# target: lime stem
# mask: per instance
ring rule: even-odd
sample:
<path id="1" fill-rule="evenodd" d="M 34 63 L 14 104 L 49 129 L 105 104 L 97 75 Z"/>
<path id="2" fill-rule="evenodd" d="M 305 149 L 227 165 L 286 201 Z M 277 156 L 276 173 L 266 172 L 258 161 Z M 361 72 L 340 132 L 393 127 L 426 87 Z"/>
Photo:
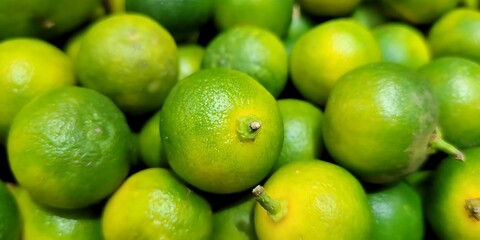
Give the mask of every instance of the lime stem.
<path id="1" fill-rule="evenodd" d="M 249 127 L 251 131 L 257 131 L 259 128 L 260 130 L 261 124 L 259 121 L 252 121 L 254 122 L 250 122 Z"/>
<path id="2" fill-rule="evenodd" d="M 276 222 L 280 221 L 285 215 L 286 215 L 287 211 L 286 203 L 283 201 L 279 201 L 271 199 L 265 191 L 262 185 L 257 185 L 253 190 L 252 192 L 255 197 L 257 201 L 267 212 L 270 217 Z"/>
<path id="3" fill-rule="evenodd" d="M 443 139 L 441 132 L 438 127 L 437 127 L 432 137 L 432 140 L 430 144 L 433 149 L 442 151 L 448 154 L 453 156 L 454 158 L 458 160 L 463 161 L 465 160 L 464 154 L 458 149 L 454 146 Z"/>
<path id="4" fill-rule="evenodd" d="M 474 218 L 478 221 L 480 221 L 480 198 L 473 198 L 465 201 L 465 207 L 469 214 L 469 216 Z"/>

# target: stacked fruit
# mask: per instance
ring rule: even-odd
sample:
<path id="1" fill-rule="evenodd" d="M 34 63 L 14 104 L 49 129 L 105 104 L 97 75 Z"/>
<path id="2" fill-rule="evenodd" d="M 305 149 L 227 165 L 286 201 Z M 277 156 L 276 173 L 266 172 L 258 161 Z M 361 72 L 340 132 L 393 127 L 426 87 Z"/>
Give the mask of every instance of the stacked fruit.
<path id="1" fill-rule="evenodd" d="M 478 239 L 480 235 L 480 16 L 478 0 L 175 0 L 104 0 L 65 1 L 5 0 L 0 2 L 0 208 L 0 239 L 227 239 Z"/>

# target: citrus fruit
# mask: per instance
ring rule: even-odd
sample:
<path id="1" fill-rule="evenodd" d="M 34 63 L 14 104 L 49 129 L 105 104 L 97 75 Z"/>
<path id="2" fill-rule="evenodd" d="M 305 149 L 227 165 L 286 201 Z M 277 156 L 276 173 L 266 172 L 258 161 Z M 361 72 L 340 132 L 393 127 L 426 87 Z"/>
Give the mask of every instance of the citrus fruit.
<path id="1" fill-rule="evenodd" d="M 375 190 L 368 192 L 368 197 L 373 216 L 374 222 L 373 220 L 372 234 L 370 239 L 374 240 L 387 239 L 412 239 L 410 240 L 418 239 L 419 240 L 424 238 L 424 219 L 422 203 L 420 195 L 409 185 L 402 181 L 391 185 L 383 186 Z"/>
<path id="2" fill-rule="evenodd" d="M 468 59 L 457 57 L 442 57 L 436 59 L 419 69 L 419 73 L 427 79 L 437 100 L 439 107 L 439 124 L 445 140 L 460 148 L 466 148 L 480 146 L 480 124 L 476 119 L 480 118 L 480 95 L 478 94 L 480 90 L 480 82 L 477 80 L 480 75 L 480 65 Z"/>
<path id="3" fill-rule="evenodd" d="M 74 64 L 77 58 L 83 36 L 85 35 L 86 30 L 82 30 L 80 31 L 75 33 L 70 36 L 67 40 L 63 49 L 63 50 L 70 58 Z"/>
<path id="4" fill-rule="evenodd" d="M 163 145 L 161 141 L 159 124 L 160 120 L 160 111 L 157 111 L 154 115 L 149 118 L 144 124 L 141 129 L 138 138 L 139 136 L 139 151 L 141 158 L 143 162 L 148 167 L 167 167 L 168 165 L 165 154 Z"/>
<path id="5" fill-rule="evenodd" d="M 445 13 L 455 8 L 459 4 L 460 0 L 379 0 L 380 4 L 386 14 L 390 17 L 411 23 L 416 25 L 425 24 L 430 24 L 436 20 Z"/>
<path id="6" fill-rule="evenodd" d="M 298 0 L 297 2 L 300 4 L 301 8 L 310 14 L 318 16 L 335 17 L 345 16 L 346 15 L 353 12 L 353 11 L 359 4 L 362 0 L 339 0 L 335 1 L 327 0 Z"/>
<path id="7" fill-rule="evenodd" d="M 246 73 L 255 79 L 261 84 L 275 97 L 279 96 L 284 88 L 287 81 L 288 71 L 288 60 L 285 48 L 280 39 L 270 32 L 261 28 L 250 26 L 243 26 L 233 28 L 221 33 L 211 40 L 206 48 L 202 68 L 228 68 L 237 70 Z"/>
<path id="8" fill-rule="evenodd" d="M 306 99 L 318 105 L 324 105 L 333 86 L 337 79 L 347 72 L 355 68 L 370 63 L 381 61 L 381 52 L 379 46 L 370 30 L 351 19 L 334 19 L 322 23 L 313 28 L 299 38 L 293 48 L 290 57 L 290 72 L 293 84 Z"/>
<path id="9" fill-rule="evenodd" d="M 22 227 L 22 220 L 20 216 L 20 212 L 16 201 L 13 195 L 7 187 L 3 181 L 0 181 L 0 239 L 5 240 L 20 239 Z"/>
<path id="10" fill-rule="evenodd" d="M 101 229 L 100 214 L 96 213 L 93 209 L 79 209 L 69 210 L 53 208 L 35 202 L 29 195 L 27 191 L 20 186 L 11 187 L 20 210 L 22 219 L 22 239 L 29 240 L 74 239 L 84 239 L 99 240 L 103 239 Z"/>
<path id="11" fill-rule="evenodd" d="M 20 110 L 12 125 L 7 144 L 8 159 L 13 173 L 18 183 L 26 189 L 33 199 L 47 205 L 60 208 L 79 208 L 88 206 L 105 198 L 117 188 L 128 174 L 130 161 L 132 157 L 132 136 L 124 115 L 110 99 L 91 89 L 69 86 L 50 91 L 32 100 Z"/>
<path id="12" fill-rule="evenodd" d="M 315 24 L 315 22 L 301 11 L 299 4 L 294 4 L 293 9 L 292 18 L 286 35 L 283 39 L 283 42 L 287 50 L 287 52 L 289 55 L 294 44 L 302 35 L 310 30 Z"/>
<path id="13" fill-rule="evenodd" d="M 71 62 L 67 55 L 53 45 L 40 39 L 26 38 L 15 38 L 2 41 L 0 45 L 0 143 L 5 142 L 11 124 L 14 118 L 20 109 L 33 98 L 49 90 L 64 86 L 75 84 L 75 73 Z"/>
<path id="14" fill-rule="evenodd" d="M 434 57 L 449 56 L 454 55 L 469 58 L 480 64 L 480 46 L 478 42 L 480 38 L 480 33 L 478 30 L 480 27 L 480 14 L 477 10 L 461 8 L 457 8 L 445 14 L 432 25 L 428 33 L 427 39 L 432 51 Z"/>
<path id="15" fill-rule="evenodd" d="M 108 14 L 123 13 L 126 11 L 126 0 L 107 0 L 105 1 L 106 7 L 106 11 L 107 9 Z"/>
<path id="16" fill-rule="evenodd" d="M 186 44 L 178 46 L 179 62 L 179 67 L 178 80 L 181 80 L 195 72 L 200 70 L 205 52 L 205 50 L 203 46 L 196 44 Z"/>
<path id="17" fill-rule="evenodd" d="M 433 230 L 440 239 L 477 239 L 480 233 L 480 218 L 478 210 L 480 206 L 480 189 L 477 187 L 480 183 L 480 148 L 463 149 L 466 161 L 462 162 L 457 161 L 449 157 L 442 160 L 434 171 L 428 195 L 426 201 L 426 210 L 427 218 Z"/>
<path id="18" fill-rule="evenodd" d="M 403 23 L 386 23 L 372 29 L 372 31 L 379 44 L 382 53 L 382 57 L 384 61 L 396 63 L 406 66 L 413 69 L 416 69 L 429 62 L 431 58 L 429 46 L 426 39 L 420 31 L 410 25 Z"/>
<path id="19" fill-rule="evenodd" d="M 199 195 L 191 190 L 170 171 L 166 169 L 158 168 L 149 168 L 135 173 L 126 179 L 116 192 L 109 198 L 104 208 L 102 219 L 102 224 L 103 234 L 106 240 L 114 239 L 209 239 L 212 229 L 213 224 L 211 208 L 208 202 Z"/>
<path id="20" fill-rule="evenodd" d="M 363 1 L 356 7 L 350 16 L 353 19 L 362 25 L 368 28 L 372 28 L 378 26 L 387 22 L 388 21 L 386 17 L 379 6 L 378 5 L 376 1 Z"/>
<path id="21" fill-rule="evenodd" d="M 176 84 L 167 98 L 161 112 L 160 123 L 161 140 L 164 146 L 168 162 L 172 169 L 187 182 L 195 187 L 207 192 L 224 194 L 243 191 L 253 186 L 266 177 L 278 157 L 283 141 L 283 125 L 276 101 L 271 94 L 256 81 L 244 73 L 234 70 L 217 68 L 198 71 Z"/>
<path id="22" fill-rule="evenodd" d="M 215 24 L 221 31 L 241 25 L 251 25 L 268 30 L 280 37 L 284 37 L 287 32 L 292 16 L 293 0 L 214 0 L 214 6 L 213 15 Z"/>
<path id="23" fill-rule="evenodd" d="M 323 150 L 322 129 L 323 111 L 316 106 L 304 100 L 289 98 L 291 99 L 282 99 L 277 101 L 284 125 L 284 140 L 280 154 L 271 172 L 275 171 L 282 166 L 290 162 L 295 161 L 308 160 L 320 158 Z"/>
<path id="24" fill-rule="evenodd" d="M 425 162 L 430 152 L 429 147 L 438 148 L 457 155 L 461 159 L 461 153 L 442 139 L 440 133 L 435 133 L 438 125 L 438 107 L 432 91 L 426 81 L 414 71 L 398 64 L 383 62 L 366 65 L 351 71 L 338 80 L 329 97 L 324 113 L 324 118 L 322 123 L 324 143 L 327 150 L 335 161 L 349 170 L 364 181 L 375 183 L 387 183 L 395 181 L 416 170 Z"/>
<path id="25" fill-rule="evenodd" d="M 225 239 L 236 240 L 253 240 L 257 239 L 254 226 L 253 219 L 253 210 L 256 202 L 254 198 L 248 197 L 249 198 L 244 198 L 227 205 L 221 209 L 214 212 L 213 217 L 213 231 L 211 239 L 214 240 L 221 240 Z"/>
<path id="26" fill-rule="evenodd" d="M 313 161 L 299 161 L 288 164 L 280 168 L 265 182 L 264 189 L 257 187 L 253 191 L 259 202 L 254 209 L 254 222 L 257 235 L 259 239 L 370 239 L 370 235 L 372 223 L 372 217 L 366 193 L 358 180 L 345 169 L 335 164 L 319 160 Z"/>
<path id="27" fill-rule="evenodd" d="M 129 13 L 131 14 L 115 14 L 106 17 L 91 25 L 83 38 L 76 61 L 76 68 L 80 82 L 83 86 L 97 90 L 109 97 L 124 111 L 130 114 L 141 114 L 159 109 L 169 91 L 177 81 L 178 67 L 178 56 L 176 44 L 171 36 L 165 29 L 152 19 L 145 16 Z"/>
<path id="28" fill-rule="evenodd" d="M 205 24 L 211 17 L 213 13 L 213 0 L 179 0 L 175 1 L 165 0 L 125 0 L 125 10 L 128 12 L 135 12 L 144 14 L 154 19 L 164 27 L 179 41 L 187 39 L 193 34 L 197 34 L 201 26 Z"/>
<path id="29" fill-rule="evenodd" d="M 88 21 L 95 9 L 99 4 L 101 0 L 86 0 L 82 1 L 70 0 L 63 1 L 49 0 L 4 0 L 0 2 L 0 28 L 2 31 L 0 34 L 0 39 L 5 39 L 15 37 L 35 37 L 47 39 L 52 39 L 75 29 L 75 28 Z"/>

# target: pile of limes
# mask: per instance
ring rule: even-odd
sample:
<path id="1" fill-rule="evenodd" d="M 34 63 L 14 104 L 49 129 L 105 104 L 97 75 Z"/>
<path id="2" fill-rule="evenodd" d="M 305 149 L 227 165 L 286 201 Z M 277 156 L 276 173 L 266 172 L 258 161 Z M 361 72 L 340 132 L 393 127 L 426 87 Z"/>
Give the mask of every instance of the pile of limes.
<path id="1" fill-rule="evenodd" d="M 2 0 L 0 4 L 0 175 L 0 240 L 33 239 L 268 239 L 480 239 L 480 1 L 476 0 L 70 0 Z"/>

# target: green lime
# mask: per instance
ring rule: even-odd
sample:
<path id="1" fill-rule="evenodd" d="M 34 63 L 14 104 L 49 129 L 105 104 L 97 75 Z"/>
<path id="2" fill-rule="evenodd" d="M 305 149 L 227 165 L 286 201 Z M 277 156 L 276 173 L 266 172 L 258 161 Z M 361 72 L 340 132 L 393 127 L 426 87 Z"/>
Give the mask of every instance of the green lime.
<path id="1" fill-rule="evenodd" d="M 196 44 L 186 44 L 184 45 L 179 45 L 178 49 L 179 59 L 179 67 L 178 80 L 181 80 L 195 72 L 200 70 L 204 56 L 205 50 L 203 46 Z"/>
<path id="2" fill-rule="evenodd" d="M 10 167 L 18 183 L 37 201 L 50 206 L 69 209 L 85 207 L 96 203 L 110 195 L 122 182 L 128 173 L 130 162 L 133 156 L 132 135 L 124 115 L 112 101 L 105 96 L 91 89 L 69 86 L 50 91 L 32 100 L 20 110 L 12 125 L 8 140 L 7 150 Z"/>
<path id="3" fill-rule="evenodd" d="M 23 223 L 20 215 L 20 211 L 17 203 L 13 195 L 7 187 L 3 181 L 0 181 L 0 240 L 13 240 L 20 239 L 22 228 Z"/>
<path id="4" fill-rule="evenodd" d="M 159 126 L 160 120 L 160 111 L 158 111 L 145 122 L 140 131 L 139 136 L 138 142 L 139 146 L 139 151 L 141 158 L 143 162 L 148 167 L 167 167 L 168 163 L 166 159 L 164 148 L 160 136 L 160 130 Z"/>
<path id="5" fill-rule="evenodd" d="M 320 16 L 333 17 L 338 17 L 347 15 L 353 12 L 356 7 L 360 4 L 361 0 L 339 0 L 335 1 L 327 0 L 297 0 L 301 7 L 303 9 L 307 12 L 312 15 Z"/>
<path id="6" fill-rule="evenodd" d="M 213 223 L 214 221 L 213 229 L 212 240 L 221 240 L 225 239 L 236 240 L 257 240 L 253 220 L 253 210 L 256 202 L 254 198 L 248 197 L 249 198 L 244 198 L 233 203 L 229 204 L 221 209 L 214 212 L 213 217 Z"/>
<path id="7" fill-rule="evenodd" d="M 380 0 L 379 3 L 385 13 L 390 17 L 411 23 L 416 25 L 425 24 L 429 24 L 435 21 L 444 14 L 449 11 L 455 8 L 459 4 L 460 0 Z"/>

